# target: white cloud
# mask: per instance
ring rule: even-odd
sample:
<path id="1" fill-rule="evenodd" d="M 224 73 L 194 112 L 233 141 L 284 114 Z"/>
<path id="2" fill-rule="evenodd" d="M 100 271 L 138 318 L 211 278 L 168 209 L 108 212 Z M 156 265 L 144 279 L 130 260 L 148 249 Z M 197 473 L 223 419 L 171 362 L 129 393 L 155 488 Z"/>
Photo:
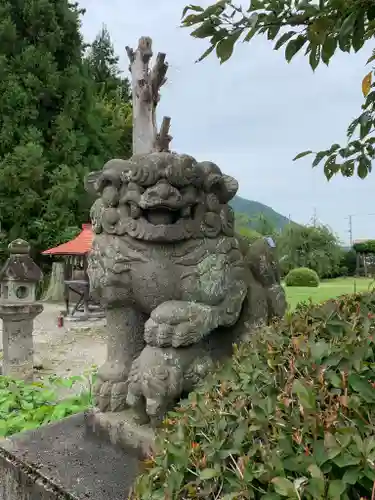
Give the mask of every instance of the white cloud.
<path id="1" fill-rule="evenodd" d="M 362 100 L 360 84 L 370 50 L 356 55 L 337 54 L 328 68 L 320 66 L 314 75 L 302 55 L 288 65 L 281 52 L 274 52 L 268 40 L 256 40 L 249 45 L 239 45 L 232 59 L 221 67 L 214 56 L 199 64 L 193 63 L 207 47 L 206 42 L 191 38 L 188 30 L 179 27 L 184 0 L 145 0 L 141 2 L 133 0 L 81 0 L 80 5 L 88 9 L 82 23 L 86 40 L 93 40 L 103 23 L 107 25 L 123 70 L 127 71 L 126 45 L 136 46 L 139 37 L 145 35 L 153 37 L 155 51 L 166 52 L 170 64 L 169 81 L 162 91 L 162 99 L 159 110 L 159 119 L 165 114 L 172 116 L 173 149 L 216 161 L 224 171 L 235 176 L 240 181 L 240 194 L 244 197 L 260 201 L 300 222 L 306 222 L 311 218 L 315 207 L 319 219 L 333 228 L 343 240 L 348 240 L 346 216 L 350 214 L 364 214 L 353 218 L 353 238 L 375 237 L 375 217 L 365 215 L 375 213 L 374 202 L 375 179 L 372 175 L 366 180 L 337 178 L 328 183 L 321 168 L 312 169 L 308 158 L 295 163 L 291 161 L 297 152 L 308 149 L 321 149 L 345 139 L 346 125 L 359 113 Z M 211 1 L 205 0 L 201 5 L 208 5 Z"/>

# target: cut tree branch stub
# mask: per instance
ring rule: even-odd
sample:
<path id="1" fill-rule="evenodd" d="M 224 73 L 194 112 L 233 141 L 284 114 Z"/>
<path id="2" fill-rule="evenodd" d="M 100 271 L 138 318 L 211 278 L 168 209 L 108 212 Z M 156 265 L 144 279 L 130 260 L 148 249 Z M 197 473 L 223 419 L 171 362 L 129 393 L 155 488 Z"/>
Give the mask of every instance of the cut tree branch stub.
<path id="1" fill-rule="evenodd" d="M 169 135 L 170 124 L 171 122 L 171 118 L 165 116 L 163 119 L 160 129 L 160 132 L 157 134 L 155 144 L 155 151 L 162 152 L 169 152 L 169 145 L 173 137 Z"/>
<path id="2" fill-rule="evenodd" d="M 164 53 L 158 53 L 155 64 L 151 72 L 151 82 L 154 101 L 156 105 L 159 100 L 159 92 L 161 87 L 165 84 L 167 80 L 166 75 L 168 68 L 168 63 L 165 62 L 166 54 Z"/>

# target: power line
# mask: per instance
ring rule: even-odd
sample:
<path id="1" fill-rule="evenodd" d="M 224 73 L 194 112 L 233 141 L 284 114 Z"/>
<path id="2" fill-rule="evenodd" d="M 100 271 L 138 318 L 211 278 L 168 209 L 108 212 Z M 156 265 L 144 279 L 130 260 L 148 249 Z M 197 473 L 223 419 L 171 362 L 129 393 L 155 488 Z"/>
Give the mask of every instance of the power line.
<path id="1" fill-rule="evenodd" d="M 353 217 L 364 217 L 375 216 L 375 213 L 371 213 L 367 214 L 352 214 L 348 215 L 347 220 L 348 218 L 348 230 L 350 242 L 351 247 L 353 244 Z"/>

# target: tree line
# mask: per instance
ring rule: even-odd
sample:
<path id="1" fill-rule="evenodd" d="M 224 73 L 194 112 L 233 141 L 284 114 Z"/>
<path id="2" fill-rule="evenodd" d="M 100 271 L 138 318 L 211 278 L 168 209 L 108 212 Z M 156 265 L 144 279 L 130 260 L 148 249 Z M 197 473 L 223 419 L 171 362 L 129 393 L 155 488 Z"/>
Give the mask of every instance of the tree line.
<path id="1" fill-rule="evenodd" d="M 320 278 L 331 278 L 342 276 L 354 275 L 356 270 L 356 252 L 352 249 L 344 249 L 340 240 L 328 226 L 322 224 L 300 225 L 293 223 L 285 225 L 281 230 L 276 229 L 272 224 L 263 214 L 251 219 L 244 214 L 236 214 L 237 231 L 251 242 L 262 236 L 270 236 L 274 239 L 277 246 L 281 270 L 284 276 L 291 270 L 298 267 L 306 267 L 315 270 Z"/>
<path id="2" fill-rule="evenodd" d="M 80 28 L 83 10 L 66 0 L 22 2 L 2 0 L 0 7 L 0 217 L 1 226 L 0 251 L 4 256 L 8 242 L 17 237 L 26 238 L 37 252 L 65 241 L 77 233 L 82 223 L 87 222 L 91 199 L 84 189 L 84 177 L 90 171 L 101 168 L 104 162 L 114 156 L 125 158 L 131 154 L 131 99 L 128 80 L 120 74 L 118 62 L 108 31 L 104 26 L 91 45 L 84 44 Z"/>

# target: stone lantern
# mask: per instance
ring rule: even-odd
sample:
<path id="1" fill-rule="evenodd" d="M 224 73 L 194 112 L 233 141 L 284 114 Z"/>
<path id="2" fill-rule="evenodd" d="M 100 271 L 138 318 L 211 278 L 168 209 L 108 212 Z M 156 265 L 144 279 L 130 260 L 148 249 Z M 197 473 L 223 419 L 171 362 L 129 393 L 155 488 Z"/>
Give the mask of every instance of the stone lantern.
<path id="1" fill-rule="evenodd" d="M 3 375 L 9 376 L 20 379 L 29 380 L 33 378 L 33 326 L 34 318 L 43 311 L 43 305 L 36 301 L 36 287 L 43 277 L 42 272 L 29 255 L 30 247 L 28 243 L 21 239 L 15 239 L 9 246 L 10 255 L 0 272 L 0 317 L 3 321 Z"/>

